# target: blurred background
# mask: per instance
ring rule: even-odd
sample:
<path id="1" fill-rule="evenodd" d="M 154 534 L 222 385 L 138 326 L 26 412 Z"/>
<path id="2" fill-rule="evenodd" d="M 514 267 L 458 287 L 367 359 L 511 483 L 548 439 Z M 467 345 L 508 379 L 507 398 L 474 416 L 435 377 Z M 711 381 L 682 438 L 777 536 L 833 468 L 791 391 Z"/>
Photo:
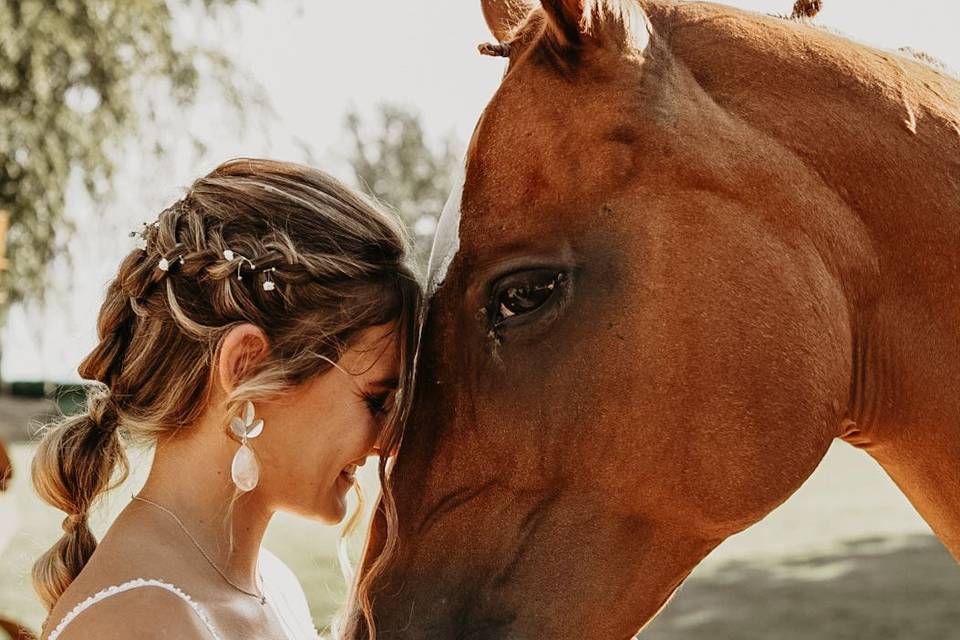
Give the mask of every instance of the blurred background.
<path id="1" fill-rule="evenodd" d="M 135 246 L 127 234 L 181 196 L 190 182 L 231 156 L 267 156 L 313 164 L 372 195 L 404 217 L 424 264 L 436 221 L 474 124 L 503 74 L 503 61 L 478 56 L 475 45 L 489 40 L 477 0 L 367 0 L 363 2 L 293 0 L 0 0 L 0 315 L 0 442 L 5 442 L 15 472 L 8 484 L 0 480 L 0 616 L 35 630 L 45 615 L 29 584 L 31 562 L 59 536 L 62 514 L 41 504 L 29 485 L 28 470 L 36 427 L 55 411 L 74 411 L 79 397 L 76 366 L 95 343 L 95 319 L 106 286 L 123 256 Z M 751 530 L 728 541 L 703 563 L 643 638 L 699 640 L 904 638 L 914 640 L 960 638 L 960 570 L 892 483 L 865 454 L 838 443 L 809 482 L 789 502 Z M 960 4 L 933 0 L 883 4 L 870 0 L 826 0 L 816 23 L 887 50 L 908 47 L 960 69 Z M 318 627 L 324 628 L 346 592 L 335 562 L 336 530 L 282 515 L 271 525 L 266 544 L 292 567 L 304 583 Z M 138 474 L 104 501 L 95 525 L 101 533 L 145 475 L 149 453 L 133 458 Z M 733 0 L 730 4 L 770 14 L 790 14 L 791 0 Z M 8 463 L 0 451 L 0 477 Z M 369 468 L 361 482 L 373 485 Z"/>

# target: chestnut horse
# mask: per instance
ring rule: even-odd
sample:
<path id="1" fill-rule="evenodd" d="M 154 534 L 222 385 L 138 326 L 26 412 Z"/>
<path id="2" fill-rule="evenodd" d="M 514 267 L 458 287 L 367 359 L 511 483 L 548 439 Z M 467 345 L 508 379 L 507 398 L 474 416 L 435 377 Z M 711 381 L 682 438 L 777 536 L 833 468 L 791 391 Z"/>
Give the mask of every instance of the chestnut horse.
<path id="1" fill-rule="evenodd" d="M 464 184 L 444 213 L 431 267 L 431 304 L 423 330 L 414 410 L 392 474 L 399 515 L 399 551 L 370 589 L 378 639 L 630 639 L 659 611 L 696 565 L 723 540 L 759 521 L 789 497 L 812 474 L 834 439 L 841 438 L 875 457 L 955 556 L 960 556 L 960 82 L 910 59 L 863 46 L 812 26 L 706 3 L 642 0 L 483 0 L 484 14 L 498 42 L 483 50 L 510 57 L 505 76 L 477 126 L 467 153 Z M 383 523 L 376 521 L 365 566 L 383 545 Z M 363 621 L 355 623 L 347 637 L 367 637 Z"/>

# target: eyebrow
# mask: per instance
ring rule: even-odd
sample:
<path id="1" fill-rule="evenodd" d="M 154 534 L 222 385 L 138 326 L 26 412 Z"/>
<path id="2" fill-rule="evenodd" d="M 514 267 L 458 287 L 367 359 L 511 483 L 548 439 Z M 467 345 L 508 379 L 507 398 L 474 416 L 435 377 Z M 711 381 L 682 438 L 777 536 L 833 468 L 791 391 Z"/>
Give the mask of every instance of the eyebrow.
<path id="1" fill-rule="evenodd" d="M 390 377 L 384 378 L 371 382 L 369 386 L 376 387 L 380 387 L 394 389 L 398 387 L 399 383 L 399 379 L 396 377 Z"/>

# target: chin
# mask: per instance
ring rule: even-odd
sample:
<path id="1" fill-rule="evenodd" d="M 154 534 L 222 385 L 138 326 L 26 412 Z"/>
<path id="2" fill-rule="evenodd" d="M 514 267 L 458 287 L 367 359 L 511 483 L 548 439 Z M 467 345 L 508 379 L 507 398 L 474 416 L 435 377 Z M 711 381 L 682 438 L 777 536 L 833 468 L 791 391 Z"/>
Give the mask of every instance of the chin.
<path id="1" fill-rule="evenodd" d="M 315 501 L 311 503 L 302 503 L 296 506 L 289 505 L 285 508 L 281 507 L 279 510 L 328 525 L 336 525 L 343 520 L 347 512 L 346 496 L 335 496 L 331 498 L 324 495 L 324 499 Z"/>
<path id="2" fill-rule="evenodd" d="M 347 513 L 348 506 L 346 496 L 340 495 L 336 495 L 321 502 L 315 505 L 306 516 L 328 525 L 336 525 L 343 521 Z"/>
<path id="3" fill-rule="evenodd" d="M 328 511 L 326 522 L 332 525 L 339 524 L 345 518 L 347 511 L 347 507 L 345 499 L 341 498 L 336 501 L 334 506 Z"/>
<path id="4" fill-rule="evenodd" d="M 349 505 L 349 495 L 354 486 L 347 487 L 345 483 L 339 477 L 322 492 L 314 493 L 312 501 L 301 503 L 303 508 L 296 510 L 301 516 L 330 525 L 335 525 L 342 522 L 348 513 Z"/>

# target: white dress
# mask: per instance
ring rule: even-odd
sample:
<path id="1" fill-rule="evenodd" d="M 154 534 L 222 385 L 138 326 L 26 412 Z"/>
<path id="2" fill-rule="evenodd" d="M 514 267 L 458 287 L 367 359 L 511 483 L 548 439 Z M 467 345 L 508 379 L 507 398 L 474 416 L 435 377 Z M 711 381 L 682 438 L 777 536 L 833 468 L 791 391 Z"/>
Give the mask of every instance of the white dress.
<path id="1" fill-rule="evenodd" d="M 319 635 L 312 621 L 304 592 L 293 572 L 274 554 L 261 547 L 258 563 L 261 584 L 267 603 L 280 621 L 286 635 L 286 640 L 317 640 Z M 205 626 L 213 640 L 227 640 L 217 630 L 202 607 L 187 594 L 174 585 L 157 580 L 140 578 L 104 589 L 81 602 L 63 618 L 50 634 L 47 640 L 56 640 L 68 625 L 81 614 L 88 609 L 112 596 L 134 589 L 145 588 L 159 588 L 174 594 L 186 602 Z"/>

